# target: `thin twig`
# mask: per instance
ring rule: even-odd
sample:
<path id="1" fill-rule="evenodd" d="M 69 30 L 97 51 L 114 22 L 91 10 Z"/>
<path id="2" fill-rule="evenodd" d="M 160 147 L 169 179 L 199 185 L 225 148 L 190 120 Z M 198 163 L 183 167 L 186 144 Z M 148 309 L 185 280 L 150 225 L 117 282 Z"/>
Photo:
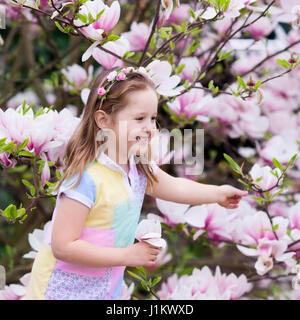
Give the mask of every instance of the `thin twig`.
<path id="1" fill-rule="evenodd" d="M 155 31 L 157 22 L 159 17 L 160 6 L 161 4 L 161 0 L 157 0 L 157 5 L 155 15 L 155 19 L 154 17 L 152 28 L 150 34 L 148 38 L 145 46 L 141 57 L 138 63 L 138 66 L 141 66 L 146 53 L 150 43 L 152 37 Z"/>

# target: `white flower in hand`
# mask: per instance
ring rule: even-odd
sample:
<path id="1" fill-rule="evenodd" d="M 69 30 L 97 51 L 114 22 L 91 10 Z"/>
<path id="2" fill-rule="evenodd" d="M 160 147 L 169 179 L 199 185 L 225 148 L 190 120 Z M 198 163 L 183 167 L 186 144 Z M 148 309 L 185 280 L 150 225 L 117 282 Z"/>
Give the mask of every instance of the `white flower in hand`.
<path id="1" fill-rule="evenodd" d="M 165 240 L 161 238 L 161 225 L 159 221 L 157 220 L 151 220 L 143 219 L 139 224 L 137 228 L 135 236 L 137 240 L 146 242 L 154 246 L 163 248 L 166 247 L 166 242 Z"/>

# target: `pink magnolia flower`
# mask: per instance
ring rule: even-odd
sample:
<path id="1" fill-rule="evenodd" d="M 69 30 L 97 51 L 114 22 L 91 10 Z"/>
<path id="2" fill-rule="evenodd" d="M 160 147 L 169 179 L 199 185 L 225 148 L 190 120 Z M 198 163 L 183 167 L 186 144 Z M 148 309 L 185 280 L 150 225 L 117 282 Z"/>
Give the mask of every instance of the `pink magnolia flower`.
<path id="1" fill-rule="evenodd" d="M 181 80 L 180 76 L 175 75 L 171 76 L 172 67 L 168 61 L 154 60 L 144 68 L 151 70 L 149 71 L 152 80 L 156 86 L 156 90 L 160 95 L 169 96 L 175 96 L 179 94 L 183 87 L 177 87 L 177 86 Z"/>
<path id="2" fill-rule="evenodd" d="M 131 48 L 132 51 L 136 51 L 143 50 L 145 46 L 151 30 L 149 26 L 142 22 L 138 23 L 134 21 L 131 25 L 131 28 L 129 32 L 126 32 L 122 33 L 122 37 L 123 36 L 129 41 Z"/>
<path id="3" fill-rule="evenodd" d="M 12 158 L 12 159 L 9 158 L 10 154 L 7 152 L 4 152 L 0 153 L 0 160 L 4 167 L 5 166 L 7 168 L 11 168 L 15 167 L 16 163 L 17 165 L 17 160 Z"/>
<path id="4" fill-rule="evenodd" d="M 134 289 L 134 285 L 133 281 L 128 287 L 124 280 L 123 279 L 121 292 L 120 299 L 121 300 L 130 300 L 131 298 L 132 293 Z"/>
<path id="5" fill-rule="evenodd" d="M 29 89 L 22 92 L 20 92 L 10 99 L 9 100 L 7 103 L 7 107 L 10 108 L 16 108 L 24 102 L 24 99 L 28 105 L 33 104 L 37 105 L 38 103 L 39 105 L 40 101 L 36 93 Z"/>
<path id="6" fill-rule="evenodd" d="M 271 188 L 275 186 L 277 183 L 279 177 L 280 177 L 281 173 L 280 169 L 276 168 L 273 171 L 271 167 L 267 166 L 262 167 L 257 164 L 255 164 L 251 169 L 249 173 L 250 175 L 253 179 L 256 185 L 260 187 L 262 190 L 266 190 Z M 277 190 L 276 188 L 272 190 L 270 191 L 273 192 Z M 275 175 L 273 175 L 277 173 L 278 177 L 278 179 Z M 270 173 L 272 171 L 274 174 Z"/>
<path id="7" fill-rule="evenodd" d="M 290 111 L 286 110 L 284 111 L 279 111 L 271 113 L 268 116 L 269 119 L 271 124 L 270 128 L 270 132 L 275 135 L 278 134 L 282 133 L 291 129 L 292 128 L 296 128 L 297 126 L 297 116 Z"/>
<path id="8" fill-rule="evenodd" d="M 244 29 L 249 32 L 251 36 L 254 40 L 259 40 L 264 37 L 270 34 L 274 28 L 275 26 L 274 22 L 269 18 L 265 17 L 261 17 L 256 23 L 252 24 L 246 28 Z M 252 18 L 254 19 L 258 17 L 260 15 L 258 14 L 254 14 Z"/>
<path id="9" fill-rule="evenodd" d="M 159 221 L 158 220 L 154 220 L 144 219 L 139 223 L 137 227 L 135 236 L 137 240 L 142 241 L 144 241 L 154 246 L 160 247 L 164 247 L 166 246 L 166 242 L 165 240 L 161 238 L 161 226 Z"/>
<path id="10" fill-rule="evenodd" d="M 93 78 L 93 66 L 88 67 L 88 72 L 81 66 L 77 64 L 72 65 L 65 68 L 61 71 L 63 75 L 64 75 L 66 79 L 64 82 L 64 86 L 65 90 L 70 91 L 74 88 L 73 87 L 79 91 L 83 89 L 83 87 L 88 87 L 91 82 Z"/>
<path id="11" fill-rule="evenodd" d="M 281 216 L 285 218 L 289 218 L 289 212 L 288 214 L 289 208 L 287 203 L 279 202 L 273 202 L 275 203 L 271 203 L 268 207 L 268 209 L 270 216 L 274 217 L 277 216 Z"/>
<path id="12" fill-rule="evenodd" d="M 289 239 L 287 235 L 287 229 L 289 222 L 288 220 L 282 217 L 276 217 L 272 218 L 273 226 L 276 226 L 276 230 L 273 232 L 271 223 L 266 213 L 262 211 L 257 211 L 252 214 L 241 217 L 235 224 L 235 232 L 236 242 L 241 243 L 248 246 L 253 246 L 256 248 L 246 248 L 238 245 L 238 249 L 247 255 L 257 255 L 257 249 L 256 249 L 259 244 L 259 240 L 265 238 L 269 240 L 276 240 L 274 232 L 275 232 L 279 240 L 283 239 L 288 241 Z"/>
<path id="13" fill-rule="evenodd" d="M 27 137 L 29 140 L 25 150 L 36 153 L 34 155 L 39 155 L 45 160 L 57 162 L 58 160 L 63 158 L 68 140 L 74 131 L 80 119 L 76 117 L 66 108 L 59 112 L 45 109 L 45 113 L 38 116 L 34 117 L 33 110 L 29 109 L 26 114 L 23 115 L 22 106 L 19 106 L 16 110 L 9 108 L 4 112 L 0 109 L 0 137 L 7 137 L 6 142 L 14 141 L 16 144 L 20 145 Z M 12 166 L 16 163 L 14 159 L 9 159 L 7 153 L 1 153 L 1 159 L 5 166 Z M 49 177 L 49 169 L 48 164 L 45 164 L 42 174 L 43 184 Z M 59 163 L 55 164 L 59 167 Z"/>
<path id="14" fill-rule="evenodd" d="M 176 24 L 180 24 L 185 20 L 186 20 L 190 17 L 190 13 L 189 10 L 190 6 L 187 4 L 180 4 L 180 6 L 175 8 L 172 12 L 168 19 L 166 20 L 164 24 L 169 24 L 173 23 Z"/>
<path id="15" fill-rule="evenodd" d="M 100 0 L 89 0 L 80 6 L 79 13 L 87 17 L 90 15 L 96 20 L 98 14 L 103 10 L 104 11 L 98 20 L 86 27 L 82 27 L 80 30 L 86 37 L 97 41 L 102 40 L 103 32 L 108 33 L 117 23 L 120 17 L 120 6 L 117 0 L 113 2 L 110 7 L 106 5 Z M 74 24 L 77 26 L 82 26 L 86 24 L 79 19 L 75 19 Z"/>
<path id="16" fill-rule="evenodd" d="M 238 114 L 233 106 L 232 100 L 227 97 L 223 96 L 221 97 L 217 97 L 207 104 L 210 106 L 210 110 L 209 115 L 210 117 L 215 118 L 223 125 L 228 125 L 237 122 L 238 118 Z"/>
<path id="17" fill-rule="evenodd" d="M 293 156 L 299 152 L 299 148 L 295 140 L 290 137 L 286 136 L 276 135 L 264 143 L 262 148 L 258 143 L 256 147 L 258 153 L 263 160 L 267 163 L 272 164 L 274 156 L 281 164 L 286 165 Z"/>
<path id="18" fill-rule="evenodd" d="M 157 207 L 162 214 L 163 214 L 165 218 L 163 222 L 171 226 L 174 226 L 181 223 L 184 223 L 185 221 L 184 215 L 187 210 L 190 206 L 187 204 L 182 204 L 168 201 L 157 198 L 156 199 L 156 203 Z"/>
<path id="19" fill-rule="evenodd" d="M 233 122 L 229 131 L 229 136 L 232 138 L 236 138 L 244 134 L 248 135 L 253 138 L 262 138 L 268 129 L 269 125 L 269 119 L 265 116 L 261 115 L 261 111 L 258 105 L 250 101 L 244 101 L 238 98 L 234 97 L 221 98 L 230 104 L 237 114 L 239 121 Z"/>
<path id="20" fill-rule="evenodd" d="M 14 284 L 6 285 L 4 289 L 5 290 L 0 290 L 0 300 L 22 300 L 24 296 L 26 293 L 26 289 L 29 283 L 31 275 L 31 273 L 26 273 L 28 274 L 23 275 L 20 279 L 21 284 Z"/>
<path id="21" fill-rule="evenodd" d="M 82 57 L 83 61 L 87 60 L 90 56 L 91 54 L 95 60 L 106 69 L 110 69 L 114 67 L 122 67 L 124 66 L 124 62 L 116 57 L 96 47 L 99 43 L 94 43 L 85 53 Z M 110 41 L 104 44 L 102 47 L 122 57 L 126 52 L 130 50 L 130 45 L 127 39 L 121 36 L 118 40 L 114 41 Z"/>
<path id="22" fill-rule="evenodd" d="M 181 95 L 172 102 L 167 103 L 171 110 L 177 114 L 179 118 L 184 115 L 186 119 L 190 119 L 191 117 L 196 116 L 196 120 L 204 122 L 208 122 L 209 118 L 207 116 L 209 112 L 209 108 L 208 104 L 213 99 L 209 96 L 204 96 L 203 91 L 196 89 L 191 89 L 191 90 Z"/>
<path id="23" fill-rule="evenodd" d="M 161 286 L 161 289 L 157 292 L 161 300 L 167 300 L 173 292 L 175 289 L 178 283 L 178 276 L 177 274 L 173 274 L 173 275 L 167 278 L 166 282 L 163 282 Z"/>
<path id="24" fill-rule="evenodd" d="M 221 274 L 221 270 L 220 270 L 219 266 L 217 266 L 215 274 L 215 280 L 218 288 L 221 294 L 228 293 L 229 291 L 229 299 L 232 300 L 238 299 L 240 297 L 245 293 L 250 291 L 252 289 L 252 285 L 248 282 L 246 277 L 243 273 L 238 277 L 234 274 L 232 273 L 228 275 L 224 274 Z"/>
<path id="25" fill-rule="evenodd" d="M 48 230 L 49 226 L 50 228 L 51 221 L 49 221 L 44 225 L 43 229 L 34 229 L 33 232 L 29 233 L 28 236 L 28 241 L 30 245 L 33 250 L 23 255 L 23 258 L 32 259 L 34 259 L 35 258 L 37 253 L 40 249 L 45 239 L 45 235 Z"/>
<path id="26" fill-rule="evenodd" d="M 183 69 L 180 74 L 181 77 L 185 80 L 193 81 L 193 79 L 194 73 L 198 74 L 197 73 L 201 67 L 203 63 L 197 58 L 195 57 L 185 57 L 187 58 L 182 58 L 178 64 L 179 65 L 185 65 Z"/>
<path id="27" fill-rule="evenodd" d="M 166 9 L 165 12 L 165 18 L 166 20 L 169 19 L 170 16 L 173 9 L 173 0 L 161 0 L 162 7 L 165 9 Z"/>
<path id="28" fill-rule="evenodd" d="M 252 289 L 252 285 L 248 283 L 245 275 L 241 275 L 238 277 L 233 274 L 228 275 L 222 274 L 218 265 L 214 276 L 210 270 L 206 265 L 201 269 L 194 269 L 191 275 L 184 275 L 179 278 L 177 274 L 174 274 L 168 278 L 166 282 L 162 283 L 161 288 L 158 292 L 159 297 L 164 300 L 169 299 L 183 300 L 187 299 L 192 300 L 231 300 L 240 298 L 244 294 Z"/>
<path id="29" fill-rule="evenodd" d="M 232 226 L 231 222 L 235 217 L 228 214 L 226 209 L 217 204 L 208 204 L 206 205 L 194 206 L 188 210 L 185 214 L 185 221 L 190 225 L 199 230 L 194 234 L 193 239 L 195 240 L 202 234 L 206 231 L 208 232 L 208 237 L 212 240 L 222 240 L 231 239 Z"/>
<path id="30" fill-rule="evenodd" d="M 225 17 L 235 18 L 241 15 L 240 10 L 244 8 L 246 6 L 256 1 L 257 0 L 231 0 L 229 5 L 224 14 Z"/>
<path id="31" fill-rule="evenodd" d="M 257 272 L 257 274 L 262 276 L 268 272 L 273 269 L 273 260 L 271 257 L 263 255 L 260 255 L 255 264 L 255 268 Z"/>
<path id="32" fill-rule="evenodd" d="M 238 58 L 232 65 L 233 70 L 238 74 L 243 74 L 249 71 L 263 59 L 267 56 L 266 55 L 265 53 L 261 51 L 251 51 L 240 48 L 236 53 L 238 57 Z M 237 49 L 237 42 L 230 42 L 231 46 L 235 49 Z"/>
<path id="33" fill-rule="evenodd" d="M 288 213 L 290 224 L 290 228 L 291 230 L 296 229 L 300 230 L 300 202 L 297 202 L 297 203 L 289 208 Z"/>

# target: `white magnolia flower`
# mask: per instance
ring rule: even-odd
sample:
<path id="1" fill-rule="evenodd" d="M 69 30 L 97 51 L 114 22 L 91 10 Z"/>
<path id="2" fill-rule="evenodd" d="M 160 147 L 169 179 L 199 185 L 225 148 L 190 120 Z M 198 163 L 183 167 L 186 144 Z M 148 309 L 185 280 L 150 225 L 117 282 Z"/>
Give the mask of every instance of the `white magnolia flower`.
<path id="1" fill-rule="evenodd" d="M 153 220 L 143 219 L 139 224 L 137 228 L 135 236 L 137 240 L 146 242 L 154 246 L 160 247 L 164 247 L 166 246 L 166 242 L 165 240 L 161 238 L 161 225 L 159 221 L 157 220 Z"/>

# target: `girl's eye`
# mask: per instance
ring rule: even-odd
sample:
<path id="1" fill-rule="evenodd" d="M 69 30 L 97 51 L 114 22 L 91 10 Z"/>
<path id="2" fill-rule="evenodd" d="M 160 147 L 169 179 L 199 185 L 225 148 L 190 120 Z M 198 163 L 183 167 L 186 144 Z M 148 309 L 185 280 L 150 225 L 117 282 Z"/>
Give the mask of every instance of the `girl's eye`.
<path id="1" fill-rule="evenodd" d="M 143 117 L 138 117 L 140 118 L 136 118 L 136 120 L 140 121 L 144 119 Z M 152 121 L 156 121 L 157 119 L 157 117 L 152 117 Z"/>

